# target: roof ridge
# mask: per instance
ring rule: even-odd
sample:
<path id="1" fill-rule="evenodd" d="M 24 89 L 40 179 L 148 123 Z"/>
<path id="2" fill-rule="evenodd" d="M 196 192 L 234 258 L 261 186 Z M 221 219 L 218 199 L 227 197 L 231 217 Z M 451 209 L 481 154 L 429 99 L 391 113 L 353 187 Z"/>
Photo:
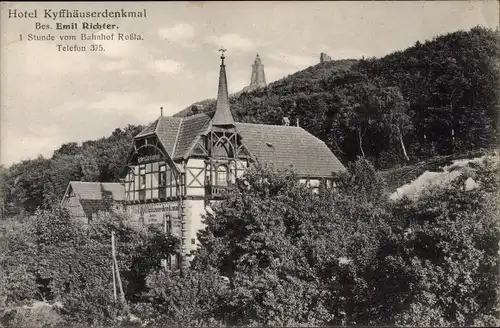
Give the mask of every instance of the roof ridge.
<path id="1" fill-rule="evenodd" d="M 182 117 L 177 128 L 177 133 L 174 141 L 174 145 L 172 151 L 172 160 L 175 156 L 175 154 L 177 146 L 178 139 L 181 132 L 182 126 L 184 121 L 184 117 L 183 119 Z"/>
<path id="2" fill-rule="evenodd" d="M 162 116 L 161 116 L 156 120 L 156 124 L 157 123 L 153 132 L 153 133 L 157 134 L 157 131 L 160 124 L 160 120 L 164 117 Z"/>
<path id="3" fill-rule="evenodd" d="M 276 127 L 291 128 L 298 128 L 303 130 L 307 132 L 306 130 L 299 126 L 300 127 L 290 125 L 288 126 L 284 125 L 272 124 L 254 123 L 239 122 L 235 122 L 235 124 L 242 124 L 251 125 L 268 126 Z"/>
<path id="4" fill-rule="evenodd" d="M 151 126 L 157 122 L 158 122 L 159 119 L 157 119 L 147 125 L 141 132 L 134 137 L 134 138 L 143 134 L 144 130 L 145 131 Z M 150 132 L 146 134 L 143 135 L 145 135 L 150 134 L 155 132 L 153 131 L 154 132 Z M 155 131 L 158 125 L 158 123 L 155 127 Z"/>
<path id="5" fill-rule="evenodd" d="M 183 120 L 189 120 L 200 117 L 205 116 L 209 117 L 208 116 L 208 115 L 204 113 L 198 113 L 200 114 L 191 115 L 186 117 L 180 118 Z"/>

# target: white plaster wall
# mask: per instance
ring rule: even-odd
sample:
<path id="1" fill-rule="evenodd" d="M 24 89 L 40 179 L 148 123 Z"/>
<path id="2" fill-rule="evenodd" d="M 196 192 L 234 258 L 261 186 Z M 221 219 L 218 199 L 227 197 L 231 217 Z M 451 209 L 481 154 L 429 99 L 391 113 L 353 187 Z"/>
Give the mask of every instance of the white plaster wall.
<path id="1" fill-rule="evenodd" d="M 205 163 L 203 159 L 190 158 L 188 161 L 186 166 L 189 167 L 196 167 L 203 168 L 205 167 Z"/>
<path id="2" fill-rule="evenodd" d="M 186 191 L 188 196 L 204 196 L 205 194 L 204 183 L 205 185 L 205 165 L 204 160 L 200 159 L 189 159 L 186 165 L 186 183 L 187 189 Z M 198 177 L 195 179 L 193 175 Z"/>
<path id="3" fill-rule="evenodd" d="M 185 200 L 186 210 L 186 249 L 189 254 L 193 250 L 195 250 L 199 244 L 198 240 L 196 235 L 199 230 L 204 228 L 205 226 L 202 222 L 202 216 L 206 214 L 204 200 Z M 192 239 L 195 239 L 195 244 L 192 244 Z"/>
<path id="4" fill-rule="evenodd" d="M 205 194 L 205 188 L 203 187 L 187 187 L 187 195 L 190 196 L 204 196 Z"/>

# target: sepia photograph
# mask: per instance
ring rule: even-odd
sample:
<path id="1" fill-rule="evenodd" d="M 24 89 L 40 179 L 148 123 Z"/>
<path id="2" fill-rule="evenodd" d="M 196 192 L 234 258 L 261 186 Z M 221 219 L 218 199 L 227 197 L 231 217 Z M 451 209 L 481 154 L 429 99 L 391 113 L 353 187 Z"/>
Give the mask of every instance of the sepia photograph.
<path id="1" fill-rule="evenodd" d="M 500 72 L 500 2 L 493 0 L 471 1 L 246 1 L 0 2 L 0 327 L 251 327 L 379 326 L 424 327 L 500 327 L 500 157 L 499 148 Z"/>

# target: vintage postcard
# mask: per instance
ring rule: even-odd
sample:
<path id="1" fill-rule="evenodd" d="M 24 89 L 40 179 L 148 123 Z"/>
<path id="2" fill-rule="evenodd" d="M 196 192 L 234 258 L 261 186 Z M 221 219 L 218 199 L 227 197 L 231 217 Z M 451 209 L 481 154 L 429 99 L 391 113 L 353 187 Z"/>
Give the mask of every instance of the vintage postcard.
<path id="1" fill-rule="evenodd" d="M 499 1 L 333 1 L 25 2 L 3 1 L 0 9 L 0 327 L 98 326 L 408 326 L 500 326 L 500 229 L 498 140 L 500 61 Z"/>

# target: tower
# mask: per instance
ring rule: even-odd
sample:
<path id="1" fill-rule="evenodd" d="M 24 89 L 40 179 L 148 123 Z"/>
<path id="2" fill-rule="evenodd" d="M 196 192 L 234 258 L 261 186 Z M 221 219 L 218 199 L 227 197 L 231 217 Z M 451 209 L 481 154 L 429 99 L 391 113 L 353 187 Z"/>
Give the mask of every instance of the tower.
<path id="1" fill-rule="evenodd" d="M 325 53 L 322 52 L 320 55 L 320 63 L 322 63 L 327 62 L 332 60 L 332 58 Z"/>
<path id="2" fill-rule="evenodd" d="M 214 115 L 212 119 L 212 126 L 215 127 L 229 128 L 234 127 L 234 120 L 230 109 L 229 100 L 227 81 L 224 59 L 225 59 L 224 52 L 227 50 L 223 49 L 219 49 L 222 53 L 221 58 L 220 73 L 219 77 L 218 94 L 216 104 L 216 110 Z"/>
<path id="3" fill-rule="evenodd" d="M 267 86 L 266 79 L 265 80 L 264 66 L 261 61 L 259 54 L 257 54 L 253 65 L 252 66 L 252 71 L 250 87 L 258 86 L 259 87 L 263 87 Z"/>
<path id="4" fill-rule="evenodd" d="M 216 110 L 214 115 L 210 123 L 210 128 L 206 137 L 206 148 L 208 152 L 208 157 L 205 162 L 205 168 L 207 180 L 206 183 L 210 190 L 206 195 L 217 196 L 218 190 L 222 190 L 235 181 L 239 170 L 241 172 L 242 164 L 241 159 L 247 160 L 248 152 L 246 148 L 242 143 L 241 138 L 238 134 L 233 116 L 230 109 L 226 72 L 224 63 L 225 57 L 224 55 L 225 49 L 219 49 L 222 53 L 221 60 Z"/>

